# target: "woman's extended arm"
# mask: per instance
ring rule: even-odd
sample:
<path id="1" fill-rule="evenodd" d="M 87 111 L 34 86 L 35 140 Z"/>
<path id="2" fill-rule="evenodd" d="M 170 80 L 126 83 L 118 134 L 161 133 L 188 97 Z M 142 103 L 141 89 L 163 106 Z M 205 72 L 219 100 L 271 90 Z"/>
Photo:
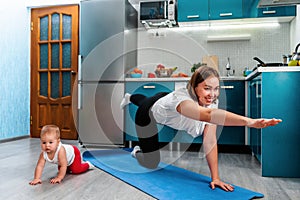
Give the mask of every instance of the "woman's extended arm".
<path id="1" fill-rule="evenodd" d="M 193 119 L 207 122 L 212 123 L 217 125 L 230 126 L 246 126 L 254 128 L 263 128 L 269 126 L 273 126 L 281 122 L 281 120 L 279 119 L 254 119 L 239 115 L 229 112 L 224 110 L 218 109 L 207 108 L 200 106 L 194 102 L 189 100 L 185 100 L 178 105 L 177 110 L 180 113 L 185 116 Z"/>

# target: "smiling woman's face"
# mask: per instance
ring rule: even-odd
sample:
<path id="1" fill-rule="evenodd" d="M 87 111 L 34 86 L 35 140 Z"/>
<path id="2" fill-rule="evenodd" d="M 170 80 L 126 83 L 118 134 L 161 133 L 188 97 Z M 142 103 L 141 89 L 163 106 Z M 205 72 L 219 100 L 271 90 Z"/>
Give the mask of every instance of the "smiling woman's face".
<path id="1" fill-rule="evenodd" d="M 195 89 L 195 93 L 196 93 L 198 97 L 198 101 L 199 105 L 203 106 L 207 106 L 211 104 L 216 100 L 219 95 L 219 89 L 220 87 L 218 78 L 214 76 L 210 76 L 202 82 L 198 84 L 196 88 Z"/>

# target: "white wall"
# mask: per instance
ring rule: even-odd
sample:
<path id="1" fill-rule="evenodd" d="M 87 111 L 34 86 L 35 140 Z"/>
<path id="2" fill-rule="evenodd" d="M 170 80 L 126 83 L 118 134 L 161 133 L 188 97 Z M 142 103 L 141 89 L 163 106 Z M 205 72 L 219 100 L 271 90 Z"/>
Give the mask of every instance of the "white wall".
<path id="1" fill-rule="evenodd" d="M 150 30 L 146 31 L 145 28 L 141 28 L 139 32 L 138 44 L 139 48 L 138 55 L 138 65 L 147 73 L 155 70 L 155 66 L 159 63 L 164 64 L 169 67 L 177 66 L 179 71 L 191 74 L 190 69 L 194 63 L 201 62 L 203 56 L 208 55 L 217 55 L 219 58 L 219 69 L 221 76 L 227 75 L 225 66 L 227 62 L 227 57 L 230 57 L 231 66 L 236 70 L 235 76 L 242 76 L 245 67 L 253 68 L 259 63 L 253 60 L 255 56 L 267 63 L 274 62 L 282 62 L 282 54 L 290 54 L 290 22 L 285 22 L 276 27 L 242 28 L 237 29 L 227 28 L 220 30 L 208 29 L 210 30 L 192 29 L 183 29 L 179 28 Z M 207 42 L 207 36 L 227 36 L 249 35 L 250 35 L 250 40 L 243 41 Z M 160 36 L 156 37 L 154 32 L 158 32 Z"/>
<path id="2" fill-rule="evenodd" d="M 29 134 L 29 91 L 30 93 L 29 84 L 29 23 L 28 19 L 29 15 L 25 5 L 25 1 L 17 1 L 19 2 L 9 1 L 1 2 L 0 13 L 0 25 L 1 29 L 0 34 L 0 89 L 1 93 L 0 98 L 0 139 L 21 136 Z"/>
<path id="3" fill-rule="evenodd" d="M 78 0 L 19 0 L 17 1 L 1 1 L 0 14 L 0 25 L 1 29 L 0 34 L 0 89 L 1 93 L 0 98 L 0 140 L 22 136 L 26 136 L 30 134 L 30 7 L 36 7 L 50 5 L 77 3 L 80 1 Z"/>
<path id="4" fill-rule="evenodd" d="M 292 53 L 294 51 L 297 44 L 300 43 L 300 5 L 297 5 L 297 14 L 298 14 L 295 19 L 291 22 L 291 33 L 290 38 L 291 36 L 291 43 L 290 41 L 291 46 L 290 47 Z M 297 50 L 300 51 L 300 49 Z"/>

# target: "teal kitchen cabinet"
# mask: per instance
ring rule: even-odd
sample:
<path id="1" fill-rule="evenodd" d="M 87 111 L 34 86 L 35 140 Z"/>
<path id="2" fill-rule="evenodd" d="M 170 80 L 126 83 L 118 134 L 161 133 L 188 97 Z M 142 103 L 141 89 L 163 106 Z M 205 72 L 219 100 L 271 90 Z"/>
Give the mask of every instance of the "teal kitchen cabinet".
<path id="1" fill-rule="evenodd" d="M 264 17 L 279 17 L 292 16 L 296 16 L 296 6 L 280 6 L 278 7 L 272 7 L 258 8 L 257 12 L 257 16 L 254 16 L 259 18 Z"/>
<path id="2" fill-rule="evenodd" d="M 249 18 L 254 18 L 277 17 L 292 17 L 296 16 L 296 5 L 288 6 L 277 6 L 271 7 L 257 8 L 259 0 L 178 0 L 178 22 L 187 22 L 198 21 L 217 20 L 236 19 Z"/>
<path id="3" fill-rule="evenodd" d="M 249 86 L 248 84 L 249 89 L 250 97 L 249 101 L 251 108 L 249 113 L 252 118 L 261 118 L 261 92 L 261 75 L 260 75 L 255 78 L 251 80 Z M 254 156 L 261 162 L 261 129 L 257 129 L 251 128 L 250 131 L 250 146 Z"/>
<path id="4" fill-rule="evenodd" d="M 170 92 L 174 90 L 175 88 L 175 83 L 173 82 L 163 82 L 165 81 L 157 82 L 145 82 L 135 81 L 133 82 L 126 82 L 125 87 L 125 91 L 126 93 L 135 94 L 142 94 L 148 97 L 154 95 L 159 92 Z M 129 104 L 129 105 L 125 107 L 125 140 L 128 141 L 137 141 L 137 136 L 135 126 L 135 115 L 137 108 L 138 107 L 132 104 Z M 161 135 L 167 135 L 164 137 L 171 137 L 168 139 L 170 139 L 175 135 L 174 130 L 168 127 L 164 127 L 160 132 Z M 166 138 L 160 138 L 160 140 L 165 141 L 169 140 Z M 162 134 L 166 132 L 171 133 L 169 134 Z"/>
<path id="5" fill-rule="evenodd" d="M 204 21 L 209 19 L 209 5 L 208 0 L 178 0 L 178 22 L 183 22 L 200 21 Z"/>
<path id="6" fill-rule="evenodd" d="M 278 72 L 262 72 L 259 76 L 254 79 L 247 81 L 249 93 L 248 98 L 250 114 L 250 117 L 257 118 L 279 118 L 284 121 L 276 126 L 264 128 L 265 129 L 250 129 L 250 144 L 254 155 L 257 157 L 261 164 L 262 176 L 281 177 L 300 177 L 300 147 L 299 143 L 300 139 L 300 126 L 299 119 L 300 107 L 298 93 L 299 93 L 300 75 L 300 71 L 282 71 Z"/>
<path id="7" fill-rule="evenodd" d="M 257 9 L 258 1 L 259 0 L 244 0 L 243 3 L 243 18 L 253 18 L 257 17 L 258 13 L 258 7 Z"/>
<path id="8" fill-rule="evenodd" d="M 245 81 L 241 80 L 223 80 L 225 81 L 221 81 L 220 88 L 219 104 L 219 108 L 222 109 L 241 115 L 245 115 Z M 240 145 L 244 145 L 245 143 L 245 127 L 227 126 L 218 126 L 217 132 L 219 136 L 218 144 Z"/>
<path id="9" fill-rule="evenodd" d="M 235 19 L 242 18 L 243 16 L 243 1 L 241 0 L 209 0 L 209 19 L 213 20 L 228 19 Z"/>
<path id="10" fill-rule="evenodd" d="M 220 90 L 219 105 L 220 108 L 242 115 L 245 115 L 245 81 L 224 81 L 220 83 L 222 86 Z M 146 96 L 151 96 L 159 92 L 170 92 L 174 90 L 176 83 L 172 82 L 127 82 L 125 85 L 125 92 L 132 94 L 143 94 Z M 202 143 L 202 137 L 193 138 L 188 134 L 184 131 L 179 131 L 166 126 L 158 125 L 159 133 L 159 141 L 162 142 L 194 143 Z M 238 145 L 245 145 L 245 127 L 227 127 L 219 126 L 216 134 L 220 136 L 218 142 L 219 144 Z M 137 107 L 131 104 L 125 107 L 125 141 L 137 141 L 134 119 Z"/>
<path id="11" fill-rule="evenodd" d="M 296 7 L 295 5 L 289 6 L 275 6 L 269 7 L 257 8 L 257 7 L 259 0 L 244 0 L 243 3 L 244 14 L 244 18 L 255 18 L 274 17 L 287 17 L 296 16 Z"/>

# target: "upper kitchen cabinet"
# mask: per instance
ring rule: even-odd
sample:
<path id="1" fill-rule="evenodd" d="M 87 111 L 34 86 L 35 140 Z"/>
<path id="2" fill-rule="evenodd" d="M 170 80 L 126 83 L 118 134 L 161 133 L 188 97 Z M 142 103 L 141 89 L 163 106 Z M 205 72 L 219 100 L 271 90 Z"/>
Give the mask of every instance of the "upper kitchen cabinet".
<path id="1" fill-rule="evenodd" d="M 241 0 L 209 0 L 209 11 L 210 9 L 209 15 L 209 19 L 213 20 L 228 19 L 233 19 L 242 18 L 243 16 L 243 1 Z"/>
<path id="2" fill-rule="evenodd" d="M 296 6 L 276 6 L 264 7 L 258 8 L 258 4 L 259 0 L 245 0 L 243 1 L 244 17 L 247 18 L 255 18 L 274 17 L 285 17 L 296 16 Z"/>
<path id="3" fill-rule="evenodd" d="M 258 8 L 257 12 L 257 16 L 254 17 L 277 17 L 292 16 L 296 16 L 296 6 L 281 6 L 279 7 L 272 7 Z"/>
<path id="4" fill-rule="evenodd" d="M 217 20 L 236 19 L 249 18 L 253 18 L 276 17 L 287 17 L 296 16 L 296 6 L 279 6 L 258 8 L 258 4 L 259 0 L 198 0 L 178 0 L 178 22 L 187 22 L 198 21 Z"/>
<path id="5" fill-rule="evenodd" d="M 208 0 L 204 0 L 198 1 L 200 0 L 178 0 L 178 22 L 182 22 L 199 21 L 204 21 L 209 19 L 209 2 Z"/>

